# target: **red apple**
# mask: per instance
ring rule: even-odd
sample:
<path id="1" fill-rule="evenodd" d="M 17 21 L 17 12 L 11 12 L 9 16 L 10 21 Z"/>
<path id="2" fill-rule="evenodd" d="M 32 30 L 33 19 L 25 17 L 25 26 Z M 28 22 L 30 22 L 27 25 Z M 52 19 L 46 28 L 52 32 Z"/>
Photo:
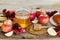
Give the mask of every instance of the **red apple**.
<path id="1" fill-rule="evenodd" d="M 8 32 L 12 30 L 12 26 L 8 25 L 3 25 L 2 28 L 3 33 L 4 32 Z"/>
<path id="2" fill-rule="evenodd" d="M 10 20 L 6 20 L 2 26 L 1 28 L 3 32 L 8 32 L 12 30 L 12 21 Z"/>
<path id="3" fill-rule="evenodd" d="M 50 19 L 48 15 L 40 15 L 38 19 L 38 22 L 43 25 L 47 24 L 47 22 L 48 24 Z"/>
<path id="4" fill-rule="evenodd" d="M 35 19 L 36 15 L 35 13 L 30 13 L 30 19 L 31 21 Z"/>
<path id="5" fill-rule="evenodd" d="M 39 17 L 42 12 L 39 10 L 36 11 L 36 16 Z"/>

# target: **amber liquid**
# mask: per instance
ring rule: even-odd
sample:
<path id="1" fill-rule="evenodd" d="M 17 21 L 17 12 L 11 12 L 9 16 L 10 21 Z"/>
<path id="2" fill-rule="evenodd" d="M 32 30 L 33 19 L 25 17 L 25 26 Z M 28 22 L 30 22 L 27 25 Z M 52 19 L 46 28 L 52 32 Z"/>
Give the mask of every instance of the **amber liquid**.
<path id="1" fill-rule="evenodd" d="M 25 18 L 27 19 L 23 18 L 16 18 L 15 21 L 17 23 L 23 28 L 25 28 L 29 26 L 30 24 L 30 18 Z"/>

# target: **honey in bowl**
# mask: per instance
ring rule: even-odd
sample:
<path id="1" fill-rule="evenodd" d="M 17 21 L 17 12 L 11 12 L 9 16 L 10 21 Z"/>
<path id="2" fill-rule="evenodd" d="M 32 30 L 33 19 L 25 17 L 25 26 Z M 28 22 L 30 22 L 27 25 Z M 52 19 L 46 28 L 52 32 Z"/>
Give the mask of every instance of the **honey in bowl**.
<path id="1" fill-rule="evenodd" d="M 30 24 L 29 12 L 25 10 L 21 10 L 17 12 L 15 18 L 16 16 L 15 22 L 19 24 L 22 28 L 25 28 L 29 26 Z"/>
<path id="2" fill-rule="evenodd" d="M 58 14 L 54 16 L 53 17 L 54 22 L 58 24 L 59 26 L 60 24 L 60 14 Z"/>

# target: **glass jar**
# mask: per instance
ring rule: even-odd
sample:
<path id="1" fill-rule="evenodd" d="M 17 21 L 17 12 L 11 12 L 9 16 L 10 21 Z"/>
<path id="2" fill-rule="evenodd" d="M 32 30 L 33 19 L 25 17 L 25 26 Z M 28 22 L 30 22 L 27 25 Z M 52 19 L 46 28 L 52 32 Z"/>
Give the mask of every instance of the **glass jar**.
<path id="1" fill-rule="evenodd" d="M 25 28 L 29 26 L 30 24 L 29 12 L 27 9 L 21 9 L 22 10 L 18 10 L 16 13 L 15 18 L 16 16 L 15 22 L 19 24 L 22 28 Z"/>

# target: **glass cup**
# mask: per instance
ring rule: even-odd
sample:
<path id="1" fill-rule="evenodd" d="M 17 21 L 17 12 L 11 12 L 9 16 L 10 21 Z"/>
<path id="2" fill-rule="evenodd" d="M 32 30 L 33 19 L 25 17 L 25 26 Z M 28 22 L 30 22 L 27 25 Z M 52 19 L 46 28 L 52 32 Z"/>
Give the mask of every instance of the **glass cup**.
<path id="1" fill-rule="evenodd" d="M 30 24 L 29 12 L 29 11 L 25 9 L 20 9 L 22 10 L 18 10 L 16 13 L 15 18 L 16 16 L 15 22 L 19 24 L 22 28 L 25 28 L 29 26 Z"/>

